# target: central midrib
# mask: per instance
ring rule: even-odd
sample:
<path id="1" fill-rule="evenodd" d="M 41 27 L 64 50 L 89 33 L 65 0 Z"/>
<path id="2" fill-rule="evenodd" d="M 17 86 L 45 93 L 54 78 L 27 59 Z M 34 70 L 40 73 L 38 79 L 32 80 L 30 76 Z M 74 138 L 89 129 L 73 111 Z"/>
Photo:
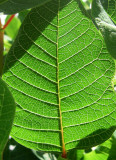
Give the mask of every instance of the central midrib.
<path id="1" fill-rule="evenodd" d="M 62 157 L 66 157 L 66 153 L 64 139 L 63 130 L 62 119 L 61 104 L 60 93 L 59 78 L 59 63 L 58 48 L 58 43 L 59 37 L 58 39 L 59 35 L 59 12 L 60 4 L 60 0 L 58 0 L 58 9 L 57 24 L 57 56 L 56 54 L 57 58 L 57 82 L 58 96 L 58 103 L 59 109 L 60 123 L 61 134 L 61 138 L 62 152 Z"/>

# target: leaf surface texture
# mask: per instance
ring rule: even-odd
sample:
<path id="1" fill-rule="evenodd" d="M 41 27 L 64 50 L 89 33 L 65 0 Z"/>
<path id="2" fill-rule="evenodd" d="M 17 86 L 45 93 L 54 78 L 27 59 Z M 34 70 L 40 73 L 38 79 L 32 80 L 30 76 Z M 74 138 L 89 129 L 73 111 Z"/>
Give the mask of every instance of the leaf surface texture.
<path id="1" fill-rule="evenodd" d="M 26 9 L 32 8 L 38 6 L 40 6 L 49 1 L 50 0 L 25 0 L 27 1 L 21 0 L 1 0 L 0 2 L 3 2 L 1 3 L 0 4 L 0 12 L 3 12 L 5 14 L 14 14 Z"/>
<path id="2" fill-rule="evenodd" d="M 7 89 L 7 85 L 0 79 L 0 160 L 1 158 L 2 153 L 4 149 L 4 148 L 9 136 L 9 132 L 10 133 L 13 121 L 15 112 L 15 103 L 13 98 L 8 88 Z"/>
<path id="3" fill-rule="evenodd" d="M 116 0 L 109 0 L 108 11 L 109 14 L 114 21 L 116 25 Z"/>
<path id="4" fill-rule="evenodd" d="M 79 1 L 71 0 L 65 0 L 61 1 L 57 0 L 53 0 L 38 8 L 34 8 L 28 15 L 23 23 L 15 42 L 8 55 L 7 58 L 4 71 L 4 79 L 8 84 L 17 104 L 17 110 L 14 125 L 12 131 L 13 138 L 27 147 L 37 150 L 52 151 L 56 151 L 60 152 L 64 149 L 68 150 L 74 148 L 84 148 L 96 145 L 107 139 L 112 133 L 114 129 L 116 116 L 115 111 L 116 104 L 115 99 L 115 95 L 111 81 L 114 76 L 114 68 L 115 70 L 114 62 L 107 52 L 104 44 L 102 38 L 93 24 L 83 13 L 83 9 Z"/>

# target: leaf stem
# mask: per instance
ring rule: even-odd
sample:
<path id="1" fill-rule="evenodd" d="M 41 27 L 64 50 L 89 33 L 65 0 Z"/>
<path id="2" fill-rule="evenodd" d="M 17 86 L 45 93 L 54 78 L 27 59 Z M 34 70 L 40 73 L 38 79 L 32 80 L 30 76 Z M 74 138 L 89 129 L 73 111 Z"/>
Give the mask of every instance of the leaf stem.
<path id="1" fill-rule="evenodd" d="M 61 143 L 62 147 L 62 158 L 67 158 L 67 156 L 65 146 L 64 138 L 63 131 L 62 116 L 61 107 L 60 92 L 59 77 L 59 63 L 58 48 L 58 42 L 59 38 L 58 40 L 59 35 L 59 7 L 58 9 L 58 17 L 57 24 L 58 22 L 57 26 L 58 24 L 57 31 L 57 56 L 56 54 L 57 58 L 57 80 L 58 86 L 57 84 L 58 94 L 58 98 L 59 110 L 60 122 L 61 136 L 61 141 L 62 145 Z M 59 6 L 60 8 L 60 0 L 57 2 L 59 2 Z"/>
<path id="2" fill-rule="evenodd" d="M 0 21 L 0 76 L 2 76 L 3 66 L 3 54 L 4 48 L 4 44 L 3 40 L 4 32 L 2 29 L 1 18 Z"/>
<path id="3" fill-rule="evenodd" d="M 6 23 L 3 27 L 2 29 L 4 30 L 9 24 L 12 20 L 14 18 L 15 14 L 13 16 L 12 14 Z"/>
<path id="4" fill-rule="evenodd" d="M 66 150 L 63 150 L 62 154 L 62 158 L 66 159 L 67 157 L 67 155 Z"/>

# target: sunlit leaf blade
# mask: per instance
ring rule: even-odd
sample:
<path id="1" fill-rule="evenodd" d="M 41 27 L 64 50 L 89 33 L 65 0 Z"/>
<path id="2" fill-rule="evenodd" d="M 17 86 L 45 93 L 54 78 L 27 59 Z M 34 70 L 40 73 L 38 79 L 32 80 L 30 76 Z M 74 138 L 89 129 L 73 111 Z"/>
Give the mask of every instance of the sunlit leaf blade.
<path id="1" fill-rule="evenodd" d="M 7 142 L 8 138 L 13 122 L 15 110 L 15 103 L 13 98 L 9 90 L 4 82 L 0 79 L 0 158 L 1 160 L 1 155 L 5 146 L 6 142 Z"/>
<path id="2" fill-rule="evenodd" d="M 94 150 L 93 152 L 89 153 L 84 156 L 83 160 L 94 160 L 92 159 L 97 160 L 107 160 L 108 156 L 108 155 L 109 154 L 105 153 L 100 152 L 102 153 L 96 153 Z"/>
<path id="3" fill-rule="evenodd" d="M 103 142 L 110 137 L 115 128 L 116 122 L 116 115 L 115 111 L 116 103 L 116 98 L 113 87 L 111 82 L 114 75 L 115 66 L 113 61 L 109 54 L 108 54 L 102 39 L 93 23 L 88 19 L 85 16 L 79 7 L 78 0 L 65 0 L 61 1 L 57 0 L 53 0 L 41 7 L 33 9 L 28 15 L 23 23 L 17 38 L 7 57 L 4 72 L 4 79 L 8 84 L 15 98 L 17 105 L 17 110 L 14 125 L 12 131 L 12 136 L 20 143 L 28 147 L 36 150 L 55 151 L 61 152 L 63 150 L 67 150 L 75 148 L 84 148 L 93 146 Z"/>
<path id="4" fill-rule="evenodd" d="M 5 2 L 0 4 L 0 12 L 3 12 L 5 14 L 14 14 L 19 12 L 25 9 L 34 8 L 32 7 L 40 6 L 46 3 L 47 2 L 51 0 L 25 0 L 27 1 L 23 0 L 8 0 Z"/>
<path id="5" fill-rule="evenodd" d="M 108 10 L 107 11 L 111 17 L 114 21 L 116 24 L 116 0 L 109 0 Z"/>

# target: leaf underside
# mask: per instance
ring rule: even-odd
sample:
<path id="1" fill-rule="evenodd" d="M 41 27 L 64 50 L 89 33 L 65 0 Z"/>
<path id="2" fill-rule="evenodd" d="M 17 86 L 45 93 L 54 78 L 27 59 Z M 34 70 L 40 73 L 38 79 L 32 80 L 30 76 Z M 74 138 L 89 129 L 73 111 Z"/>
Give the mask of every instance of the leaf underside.
<path id="1" fill-rule="evenodd" d="M 115 69 L 114 62 L 108 53 L 101 37 L 91 21 L 85 16 L 78 0 L 53 0 L 38 8 L 34 8 L 27 16 L 21 28 L 13 46 L 8 54 L 4 70 L 4 79 L 8 84 L 17 104 L 17 110 L 11 135 L 16 140 L 27 147 L 32 148 L 36 150 L 53 151 L 61 152 L 64 148 L 67 150 L 75 148 L 84 148 L 96 145 L 108 139 L 112 133 L 116 124 L 116 116 L 115 112 L 116 102 L 116 98 L 111 81 L 114 76 L 114 71 Z"/>
<path id="2" fill-rule="evenodd" d="M 0 155 L 1 155 L 7 141 L 9 136 L 9 132 L 10 133 L 13 121 L 15 112 L 15 103 L 13 98 L 9 90 L 4 82 L 0 79 Z M 1 156 L 0 158 L 1 160 Z"/>

